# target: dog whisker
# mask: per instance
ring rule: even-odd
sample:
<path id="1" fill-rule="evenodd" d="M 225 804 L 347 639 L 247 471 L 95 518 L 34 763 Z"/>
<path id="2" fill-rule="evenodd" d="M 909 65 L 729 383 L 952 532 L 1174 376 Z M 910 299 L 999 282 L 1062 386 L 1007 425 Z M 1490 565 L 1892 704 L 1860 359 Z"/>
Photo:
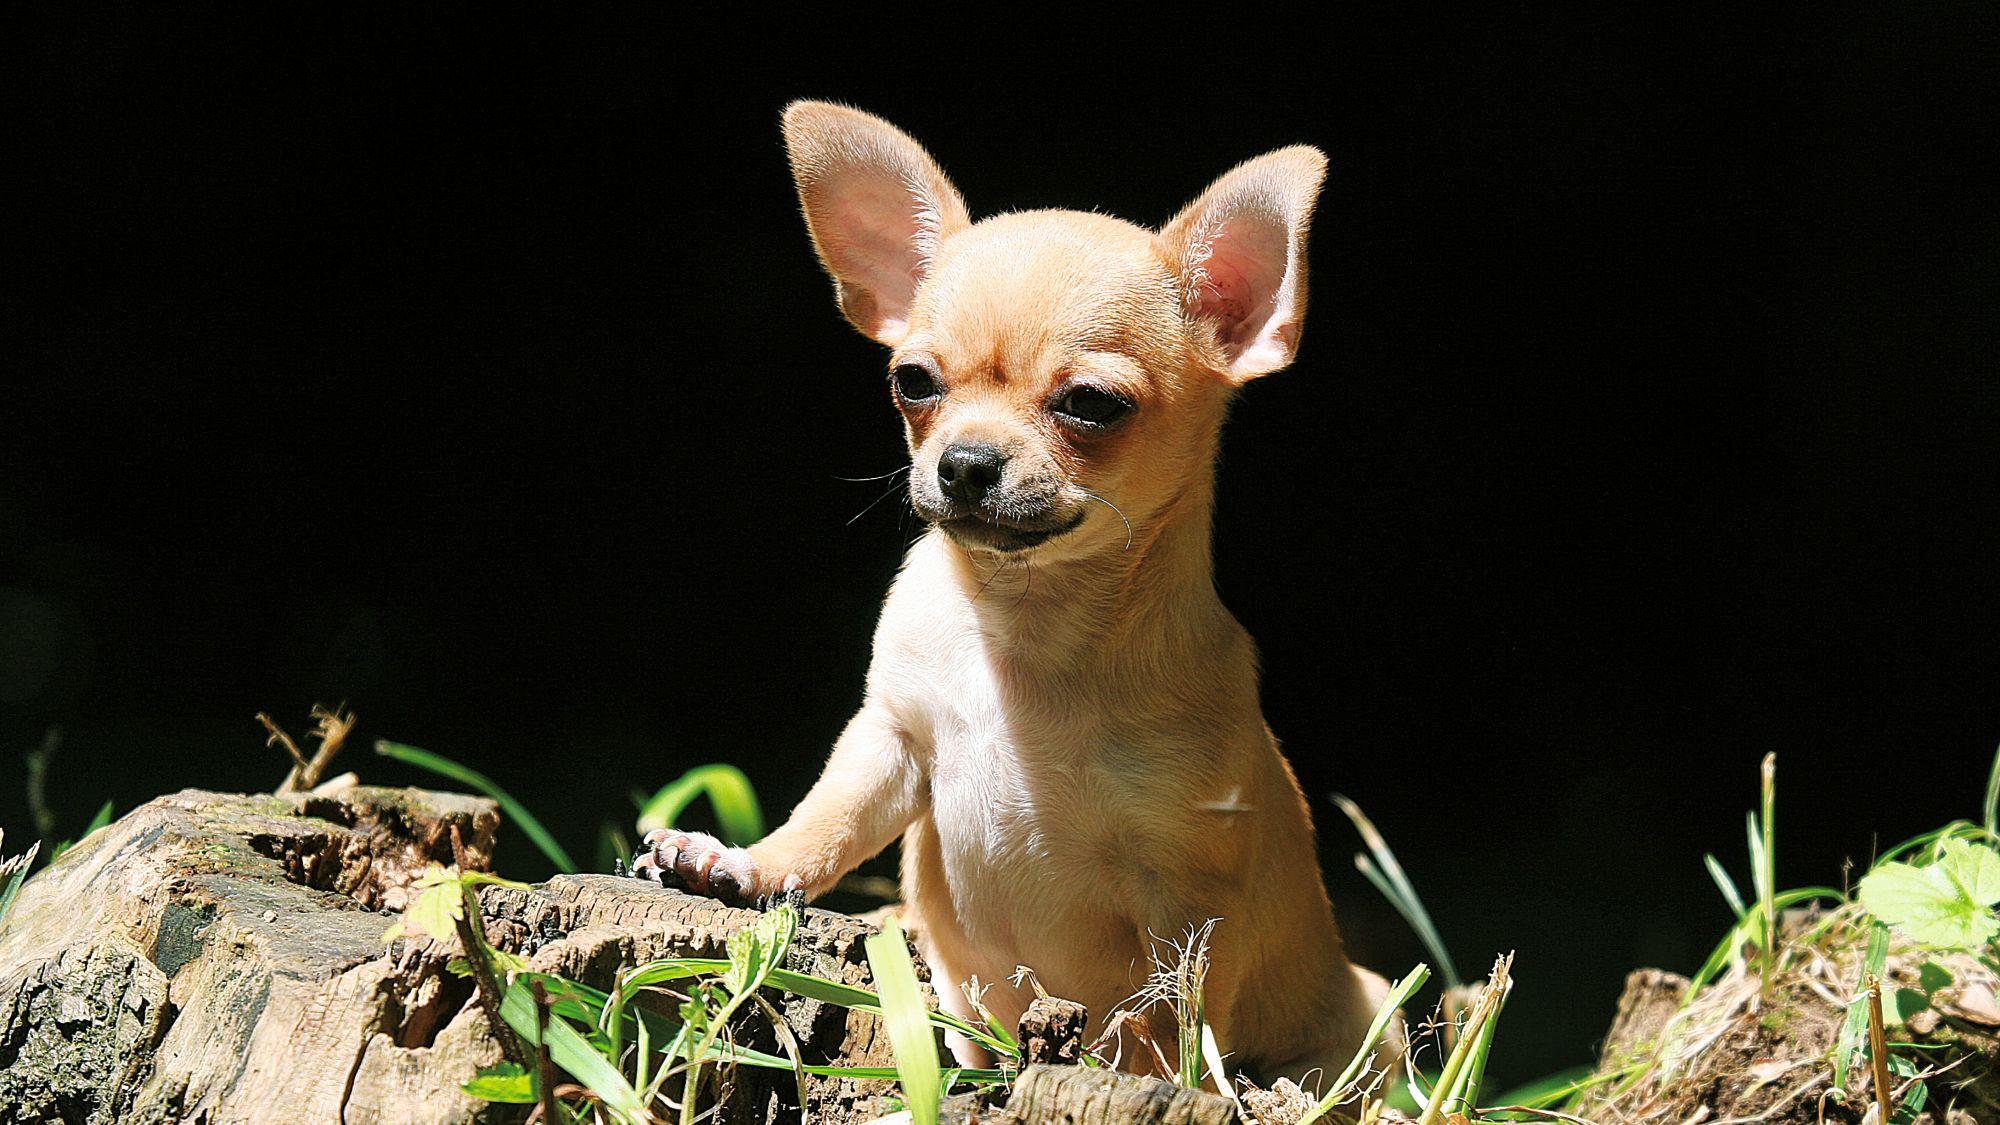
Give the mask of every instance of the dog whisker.
<path id="1" fill-rule="evenodd" d="M 1016 603 L 1016 609 L 1026 602 L 1032 590 L 1033 575 L 1032 558 L 1031 554 L 1022 556 L 1021 563 L 1025 576 L 1022 592 Z"/>
<path id="2" fill-rule="evenodd" d="M 911 466 L 906 464 L 887 473 L 871 476 L 855 478 L 836 476 L 832 479 L 848 482 L 862 483 L 889 479 L 910 471 Z"/>
<path id="3" fill-rule="evenodd" d="M 888 497 L 904 490 L 899 483 L 892 481 L 886 490 L 848 520 L 844 526 L 850 526 Z"/>
<path id="4" fill-rule="evenodd" d="M 1129 550 L 1133 541 L 1133 529 L 1131 523 L 1117 506 L 1102 496 L 1087 488 L 1080 489 L 1085 497 L 1103 504 L 1114 512 L 1124 524 L 1127 532 L 1127 540 L 1123 549 Z"/>

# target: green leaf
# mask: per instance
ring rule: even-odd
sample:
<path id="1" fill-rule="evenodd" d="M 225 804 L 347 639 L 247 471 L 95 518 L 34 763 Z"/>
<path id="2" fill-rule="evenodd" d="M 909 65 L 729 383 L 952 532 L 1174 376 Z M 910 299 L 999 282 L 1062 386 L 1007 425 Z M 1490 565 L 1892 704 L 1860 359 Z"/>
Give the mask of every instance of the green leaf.
<path id="1" fill-rule="evenodd" d="M 892 918 L 881 932 L 864 939 L 865 952 L 880 993 L 884 1020 L 888 1029 L 901 1087 L 914 1125 L 937 1125 L 943 1090 L 935 1038 L 903 934 Z"/>
<path id="2" fill-rule="evenodd" d="M 1933 995 L 1943 988 L 1947 987 L 1953 983 L 1954 978 L 1952 973 L 1942 965 L 1933 960 L 1927 960 L 1919 967 L 1919 983 L 1924 992 Z"/>
<path id="3" fill-rule="evenodd" d="M 1983 945 L 2000 932 L 2000 923 L 1989 906 L 2000 899 L 2000 856 L 1990 848 L 1955 839 L 1942 840 L 1940 859 L 1923 867 L 1896 862 L 1881 863 L 1860 881 L 1859 900 L 1870 913 L 1899 929 L 1918 942 L 1935 947 L 1970 949 Z"/>
<path id="4" fill-rule="evenodd" d="M 1922 1011 L 1930 1006 L 1929 999 L 1924 993 L 1908 988 L 1897 988 L 1884 997 L 1884 1024 L 1900 1025 L 1906 1023 L 1910 1017 Z"/>
<path id="5" fill-rule="evenodd" d="M 532 1077 L 523 1067 L 511 1062 L 503 1062 L 496 1065 L 480 1068 L 475 1079 L 460 1084 L 460 1089 L 467 1094 L 486 1101 L 519 1104 L 533 1104 L 537 1099 Z"/>
<path id="6" fill-rule="evenodd" d="M 1744 917 L 1747 911 L 1742 898 L 1733 880 L 1713 854 L 1705 854 L 1704 862 L 1711 877 L 1735 916 L 1740 920 Z"/>
<path id="7" fill-rule="evenodd" d="M 463 918 L 463 894 L 454 872 L 434 864 L 418 879 L 419 894 L 406 908 L 402 925 L 405 931 L 412 926 L 437 941 L 451 941 L 455 936 L 457 922 Z"/>
<path id="8" fill-rule="evenodd" d="M 724 979 L 732 994 L 740 994 L 761 987 L 773 968 L 782 960 L 796 930 L 797 916 L 795 909 L 788 905 L 765 912 L 753 925 L 729 936 L 726 943 L 731 966 Z"/>
<path id="9" fill-rule="evenodd" d="M 1961 838 L 1949 838 L 1942 841 L 1941 854 L 1936 866 L 1941 867 L 1973 902 L 1989 908 L 2000 902 L 2000 853 L 1988 846 L 1976 844 Z"/>
<path id="10" fill-rule="evenodd" d="M 1834 1087 L 1845 1093 L 1848 1083 L 1848 1073 L 1856 1052 L 1860 1050 L 1865 1039 L 1868 1019 L 1868 1004 L 1865 983 L 1870 977 L 1879 977 L 1886 963 L 1889 937 L 1888 927 L 1878 921 L 1871 925 L 1869 939 L 1860 972 L 1857 978 L 1842 1030 L 1837 1040 L 1833 1058 Z"/>

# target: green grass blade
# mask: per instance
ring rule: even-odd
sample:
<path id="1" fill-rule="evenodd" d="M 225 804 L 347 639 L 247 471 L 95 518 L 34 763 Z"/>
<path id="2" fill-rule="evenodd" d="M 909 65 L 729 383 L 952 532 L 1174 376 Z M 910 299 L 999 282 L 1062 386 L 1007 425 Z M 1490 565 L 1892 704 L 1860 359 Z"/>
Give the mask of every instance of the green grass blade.
<path id="1" fill-rule="evenodd" d="M 110 822 L 114 806 L 112 800 L 106 800 L 91 821 L 75 840 L 64 839 L 52 847 L 49 862 L 53 863 L 74 846 Z"/>
<path id="2" fill-rule="evenodd" d="M 1419 1121 L 1419 1125 L 1439 1125 L 1448 1114 L 1474 1116 L 1479 1085 L 1491 1047 L 1499 1016 L 1512 989 L 1510 955 L 1497 960 L 1493 970 L 1459 1027 L 1458 1040 L 1446 1059 Z"/>
<path id="3" fill-rule="evenodd" d="M 1366 1069 L 1369 1058 L 1398 1010 L 1428 980 L 1430 973 L 1426 965 L 1419 963 L 1403 978 L 1392 985 L 1388 995 L 1380 1006 L 1356 1053 L 1319 1102 L 1299 1121 L 1298 1125 L 1313 1125 L 1349 1096 Z"/>
<path id="4" fill-rule="evenodd" d="M 1833 1061 L 1833 1085 L 1845 1092 L 1852 1056 L 1860 1047 L 1867 1032 L 1868 1006 L 1865 993 L 1866 983 L 1871 977 L 1880 977 L 1885 966 L 1889 940 L 1888 926 L 1876 921 L 1872 926 L 1863 964 L 1855 986 L 1855 998 L 1849 1003 L 1844 1024 L 1837 1040 Z"/>
<path id="5" fill-rule="evenodd" d="M 104 827 L 110 823 L 114 808 L 113 802 L 107 799 L 103 804 L 78 839 L 86 838 L 99 829 Z"/>
<path id="6" fill-rule="evenodd" d="M 1713 854 L 1705 854 L 1704 861 L 1710 875 L 1736 917 L 1741 920 L 1747 911 L 1737 886 Z"/>
<path id="7" fill-rule="evenodd" d="M 412 746 L 379 739 L 374 746 L 378 754 L 411 764 L 468 785 L 496 801 L 509 819 L 517 824 L 561 873 L 575 873 L 580 869 L 553 836 L 521 803 L 483 774 L 435 753 Z"/>
<path id="8" fill-rule="evenodd" d="M 1462 981 L 1432 921 L 1383 835 L 1355 802 L 1341 794 L 1335 793 L 1330 797 L 1354 825 L 1374 859 L 1357 853 L 1356 866 L 1409 924 L 1439 966 L 1447 988 L 1460 988 Z"/>
<path id="9" fill-rule="evenodd" d="M 1746 814 L 1746 835 L 1752 881 L 1752 891 L 1759 903 L 1763 902 L 1769 889 L 1767 878 L 1768 870 L 1763 849 L 1763 835 L 1759 827 L 1759 819 L 1757 813 L 1753 811 Z"/>
<path id="10" fill-rule="evenodd" d="M 1683 1009 L 1709 983 L 1720 973 L 1721 968 L 1729 962 L 1732 952 L 1746 941 L 1762 942 L 1761 920 L 1752 913 L 1732 927 L 1691 979 L 1682 1003 Z M 1773 909 L 1780 909 L 1816 898 L 1844 901 L 1845 895 L 1832 887 L 1812 886 L 1781 892 L 1773 897 Z"/>
<path id="11" fill-rule="evenodd" d="M 1510 1089 L 1492 1099 L 1491 1104 L 1538 1109 L 1558 1105 L 1577 1093 L 1592 1086 L 1593 1067 L 1580 1066 L 1535 1079 Z"/>
<path id="12" fill-rule="evenodd" d="M 641 806 L 637 827 L 641 836 L 655 828 L 670 827 L 696 798 L 706 796 L 715 812 L 720 836 L 727 844 L 741 846 L 756 842 L 764 836 L 765 828 L 760 803 L 748 778 L 735 766 L 723 763 L 698 766 L 664 786 Z"/>
<path id="13" fill-rule="evenodd" d="M 4 920 L 20 887 L 25 880 L 41 846 L 38 841 L 20 856 L 0 863 L 0 920 Z"/>
<path id="14" fill-rule="evenodd" d="M 1983 835 L 1981 827 L 1965 820 L 1955 820 L 1941 828 L 1932 830 L 1907 839 L 1884 851 L 1874 860 L 1874 867 L 1899 858 L 1908 853 L 1937 846 L 1943 839 L 1958 837 L 1977 839 Z"/>
<path id="15" fill-rule="evenodd" d="M 883 1015 L 882 999 L 875 992 L 787 969 L 772 968 L 767 980 L 768 985 L 808 998 L 878 1015 Z M 730 963 L 725 959 L 671 958 L 645 963 L 626 975 L 624 989 L 631 990 L 703 974 L 726 972 Z M 963 1035 L 1005 1058 L 1020 1058 L 1020 1047 L 1014 1036 L 985 1026 L 969 1022 L 947 1012 L 931 1011 L 926 1014 L 934 1026 Z"/>
<path id="16" fill-rule="evenodd" d="M 1989 779 L 1983 804 L 1983 825 L 1988 837 L 1992 839 L 2000 839 L 2000 823 L 1996 823 L 1996 814 L 2000 812 L 2000 748 L 1996 748 L 1994 761 L 1989 774 Z"/>
<path id="17" fill-rule="evenodd" d="M 942 1089 L 936 1040 L 919 990 L 914 968 L 901 930 L 892 918 L 881 931 L 864 939 L 865 951 L 880 995 L 904 1099 L 914 1125 L 937 1125 Z"/>
<path id="18" fill-rule="evenodd" d="M 1500 1017 L 1503 1013 L 1507 998 L 1511 991 L 1511 986 L 1502 995 L 1489 1016 L 1481 1023 L 1469 1052 L 1469 1060 L 1455 1097 L 1466 1113 L 1471 1114 L 1479 1102 L 1486 1068 Z"/>
<path id="19" fill-rule="evenodd" d="M 648 1121 L 645 1106 L 637 1093 L 618 1070 L 581 1034 L 566 1021 L 551 1014 L 544 1037 L 538 1025 L 534 999 L 525 981 L 518 977 L 504 994 L 501 1006 L 503 1019 L 530 1047 L 546 1043 L 551 1059 L 590 1090 L 622 1121 L 642 1124 Z"/>

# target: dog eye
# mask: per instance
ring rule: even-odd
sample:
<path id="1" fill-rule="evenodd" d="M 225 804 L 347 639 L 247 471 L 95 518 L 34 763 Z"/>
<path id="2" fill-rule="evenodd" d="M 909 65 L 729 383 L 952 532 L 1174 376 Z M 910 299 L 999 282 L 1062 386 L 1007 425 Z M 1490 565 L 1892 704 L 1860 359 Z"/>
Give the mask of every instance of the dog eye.
<path id="1" fill-rule="evenodd" d="M 1114 394 L 1094 387 L 1080 386 L 1071 389 L 1054 404 L 1053 409 L 1056 413 L 1074 421 L 1094 426 L 1108 425 L 1122 417 L 1134 408 L 1130 402 Z"/>
<path id="2" fill-rule="evenodd" d="M 921 404 L 937 398 L 941 394 L 941 390 L 932 375 L 923 367 L 912 364 L 898 366 L 892 373 L 892 381 L 897 397 L 906 404 L 913 405 Z"/>

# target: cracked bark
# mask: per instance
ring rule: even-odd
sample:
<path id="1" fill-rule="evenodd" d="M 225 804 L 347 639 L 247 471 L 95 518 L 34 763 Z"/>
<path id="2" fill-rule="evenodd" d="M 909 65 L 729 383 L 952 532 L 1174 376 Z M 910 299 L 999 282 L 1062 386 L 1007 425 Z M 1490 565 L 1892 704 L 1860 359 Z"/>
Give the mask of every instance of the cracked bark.
<path id="1" fill-rule="evenodd" d="M 245 796 L 188 790 L 150 802 L 86 840 L 26 883 L 0 930 L 0 1120 L 8 1123 L 333 1122 L 455 1125 L 520 1120 L 527 1107 L 486 1104 L 461 1094 L 458 1085 L 503 1056 L 471 982 L 445 970 L 457 950 L 420 938 L 385 944 L 381 938 L 428 862 L 451 862 L 455 832 L 469 866 L 488 864 L 499 817 L 490 801 L 448 794 L 355 787 L 334 795 Z M 480 916 L 490 942 L 528 958 L 531 967 L 607 988 L 621 969 L 658 956 L 725 957 L 727 936 L 755 921 L 757 913 L 628 878 L 562 875 L 536 888 L 481 887 Z M 986 1109 L 977 1120 L 1222 1123 L 1195 1095 L 1163 1084 L 1065 1068 L 1038 1068 L 1014 1090 L 1009 1110 Z M 802 1108 L 792 1072 L 737 1068 L 719 1123 L 857 1125 L 882 1113 L 892 1082 L 811 1077 Z M 876 1016 L 769 991 L 807 1063 L 893 1066 L 887 1035 Z M 845 915 L 807 908 L 787 960 L 791 969 L 870 988 L 863 941 L 875 927 Z M 760 1008 L 734 1029 L 740 1043 L 781 1054 L 776 1035 Z"/>

